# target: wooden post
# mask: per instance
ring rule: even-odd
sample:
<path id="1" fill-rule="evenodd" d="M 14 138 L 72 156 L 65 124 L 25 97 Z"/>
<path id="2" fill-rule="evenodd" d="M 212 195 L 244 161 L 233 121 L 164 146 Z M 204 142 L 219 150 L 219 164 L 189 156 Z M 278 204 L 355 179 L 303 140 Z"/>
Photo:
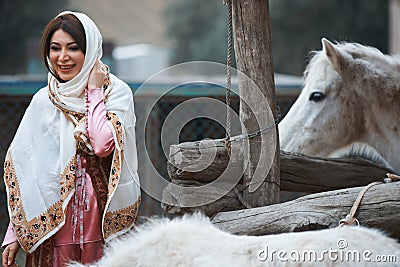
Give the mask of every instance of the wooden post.
<path id="1" fill-rule="evenodd" d="M 240 119 L 244 126 L 247 133 L 253 133 L 258 131 L 261 127 L 256 118 L 267 116 L 267 110 L 262 109 L 266 104 L 262 102 L 266 99 L 275 119 L 276 117 L 276 108 L 275 93 L 272 58 L 271 37 L 269 22 L 269 4 L 268 0 L 232 0 L 232 8 L 234 31 L 234 42 L 236 59 L 238 71 L 242 73 L 253 81 L 257 88 L 238 74 L 239 93 L 241 98 L 240 105 Z M 249 189 L 251 183 L 261 154 L 266 153 L 271 153 L 265 145 L 262 146 L 262 137 L 258 136 L 249 140 L 249 155 L 248 164 L 245 170 L 244 177 L 244 181 L 245 189 L 243 193 L 244 200 L 248 206 L 255 207 L 270 205 L 279 202 L 280 181 L 279 172 L 279 141 L 276 136 L 276 152 L 273 158 L 272 166 L 266 178 L 261 180 L 260 184 L 255 191 Z M 259 97 L 254 90 L 260 90 L 264 97 Z M 277 124 L 275 128 L 277 133 Z M 266 135 L 271 133 L 267 131 Z"/>
<path id="2" fill-rule="evenodd" d="M 399 23 L 400 21 L 400 0 L 390 0 L 389 3 L 389 50 L 390 54 L 400 54 L 400 33 L 399 35 L 400 29 Z"/>

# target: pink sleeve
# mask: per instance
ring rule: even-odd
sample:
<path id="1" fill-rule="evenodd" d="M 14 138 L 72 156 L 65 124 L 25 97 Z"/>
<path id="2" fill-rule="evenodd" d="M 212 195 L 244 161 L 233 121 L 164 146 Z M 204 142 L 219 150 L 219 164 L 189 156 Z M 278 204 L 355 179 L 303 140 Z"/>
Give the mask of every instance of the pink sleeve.
<path id="1" fill-rule="evenodd" d="M 9 244 L 16 242 L 17 240 L 16 234 L 15 234 L 13 226 L 10 221 L 8 228 L 2 244 L 1 247 L 3 247 Z"/>
<path id="2" fill-rule="evenodd" d="M 110 155 L 113 151 L 115 146 L 113 137 L 112 132 L 110 127 L 107 123 L 107 112 L 103 98 L 102 91 L 100 88 L 96 89 L 86 90 L 87 115 L 87 129 L 90 141 L 95 154 L 100 157 L 104 157 Z"/>

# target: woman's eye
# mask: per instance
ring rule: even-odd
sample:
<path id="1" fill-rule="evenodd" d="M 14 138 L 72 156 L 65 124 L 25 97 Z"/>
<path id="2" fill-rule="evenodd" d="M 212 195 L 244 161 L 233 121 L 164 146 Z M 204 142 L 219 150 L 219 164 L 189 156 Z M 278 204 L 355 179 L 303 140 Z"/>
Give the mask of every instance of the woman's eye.
<path id="1" fill-rule="evenodd" d="M 79 51 L 80 49 L 80 47 L 78 46 L 72 46 L 71 45 L 70 50 L 75 51 Z"/>
<path id="2" fill-rule="evenodd" d="M 312 92 L 310 96 L 309 95 L 309 100 L 311 101 L 318 102 L 324 99 L 327 96 L 324 93 L 320 92 Z"/>
<path id="3" fill-rule="evenodd" d="M 56 46 L 50 46 L 50 50 L 55 51 L 61 50 L 60 49 L 60 47 Z"/>

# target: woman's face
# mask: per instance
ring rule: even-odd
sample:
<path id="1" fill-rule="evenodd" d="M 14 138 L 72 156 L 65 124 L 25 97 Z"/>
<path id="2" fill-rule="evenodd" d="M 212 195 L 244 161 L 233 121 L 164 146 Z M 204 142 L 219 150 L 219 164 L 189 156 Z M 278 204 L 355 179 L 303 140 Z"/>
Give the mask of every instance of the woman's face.
<path id="1" fill-rule="evenodd" d="M 85 57 L 83 52 L 71 35 L 61 29 L 55 31 L 50 41 L 49 57 L 51 65 L 54 71 L 59 77 L 62 81 L 68 81 L 74 78 L 80 71 L 83 65 Z"/>

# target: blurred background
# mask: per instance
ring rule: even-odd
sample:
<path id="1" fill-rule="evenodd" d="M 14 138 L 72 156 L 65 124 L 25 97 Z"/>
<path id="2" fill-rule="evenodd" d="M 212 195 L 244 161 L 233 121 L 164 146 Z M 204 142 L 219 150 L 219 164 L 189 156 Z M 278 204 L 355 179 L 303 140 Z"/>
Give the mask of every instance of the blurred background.
<path id="1" fill-rule="evenodd" d="M 165 68 L 174 64 L 197 60 L 225 63 L 227 50 L 227 9 L 220 0 L 75 0 L 0 0 L 0 113 L 0 157 L 2 161 L 23 113 L 33 94 L 46 84 L 46 72 L 41 61 L 38 43 L 43 29 L 48 22 L 62 10 L 82 11 L 93 19 L 102 33 L 104 42 L 104 62 L 110 66 L 111 71 L 127 82 L 134 92 L 152 75 Z M 270 0 L 270 18 L 277 101 L 284 115 L 301 90 L 301 79 L 308 53 L 313 50 L 321 50 L 321 38 L 325 37 L 332 41 L 349 41 L 377 47 L 384 53 L 396 54 L 400 52 L 400 0 Z M 150 163 L 160 175 L 167 178 L 167 158 L 162 151 L 160 143 L 160 130 L 168 113 L 181 102 L 199 96 L 213 97 L 223 102 L 225 98 L 224 88 L 210 84 L 193 83 L 168 92 L 152 108 L 151 116 L 146 119 L 140 116 L 148 103 L 153 103 L 152 95 L 163 87 L 174 87 L 181 79 L 177 76 L 147 84 L 143 93 L 135 97 L 136 112 L 138 127 L 146 127 L 145 136 L 138 134 L 137 138 L 146 138 L 145 146 L 139 146 L 139 172 L 142 183 L 150 183 L 148 168 Z M 194 119 L 183 126 L 179 136 L 179 142 L 199 140 L 206 138 L 224 138 L 224 127 L 208 118 Z M 164 214 L 158 201 L 145 193 L 140 214 L 145 216 Z M 0 201 L 0 236 L 4 233 L 8 220 L 6 209 L 4 187 L 2 183 Z M 203 69 L 203 74 L 224 81 L 224 73 Z M 232 96 L 232 106 L 237 112 L 239 103 L 237 97 Z M 145 150 L 149 153 L 150 162 L 142 157 Z M 156 190 L 163 190 L 156 184 L 149 184 Z M 178 128 L 181 120 L 177 116 L 176 121 Z M 212 106 L 201 106 L 205 108 L 212 110 Z"/>
<path id="2" fill-rule="evenodd" d="M 48 21 L 63 10 L 81 11 L 88 14 L 97 24 L 103 35 L 106 61 L 113 67 L 113 72 L 130 80 L 139 80 L 147 78 L 158 70 L 172 64 L 195 60 L 207 60 L 225 63 L 226 57 L 227 11 L 221 0 L 117 0 L 113 1 L 99 0 L 31 0 L 2 0 L 0 4 L 0 74 L 14 75 L 18 74 L 41 75 L 45 74 L 38 50 L 38 42 L 41 32 Z M 294 75 L 301 75 L 304 69 L 304 60 L 309 50 L 321 49 L 320 38 L 325 37 L 333 41 L 352 41 L 374 46 L 387 53 L 398 50 L 395 43 L 397 34 L 396 15 L 391 16 L 394 21 L 390 23 L 390 10 L 395 12 L 399 5 L 397 0 L 300 0 L 270 0 L 270 18 L 273 44 L 274 66 L 276 72 Z"/>

